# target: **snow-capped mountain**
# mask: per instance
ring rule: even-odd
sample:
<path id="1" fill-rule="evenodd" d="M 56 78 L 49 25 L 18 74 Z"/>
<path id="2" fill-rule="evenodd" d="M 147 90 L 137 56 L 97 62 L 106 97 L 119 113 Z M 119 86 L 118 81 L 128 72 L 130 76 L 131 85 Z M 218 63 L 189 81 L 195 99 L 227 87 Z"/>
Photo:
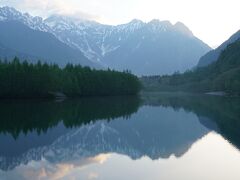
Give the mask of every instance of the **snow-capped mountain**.
<path id="1" fill-rule="evenodd" d="M 182 23 L 179 22 L 173 25 L 168 21 L 153 20 L 147 23 L 141 21 L 136 19 L 126 24 L 118 25 L 117 26 L 105 25 L 92 21 L 67 16 L 53 15 L 44 20 L 39 17 L 33 17 L 26 13 L 24 14 L 12 8 L 4 7 L 0 9 L 0 20 L 16 20 L 21 22 L 33 29 L 51 33 L 61 41 L 73 48 L 80 51 L 89 59 L 94 62 L 97 62 L 106 67 L 109 67 L 118 70 L 124 70 L 129 69 L 134 73 L 139 75 L 160 74 L 167 74 L 179 71 L 184 71 L 196 65 L 201 56 L 210 50 L 210 47 L 194 36 L 192 32 Z"/>
<path id="2" fill-rule="evenodd" d="M 155 74 L 161 74 L 172 73 L 176 71 L 183 71 L 192 67 L 195 66 L 200 56 L 211 49 L 208 46 L 195 37 L 192 33 L 184 24 L 179 22 L 173 25 L 168 21 L 153 20 L 147 23 L 135 19 L 129 23 L 115 26 L 104 25 L 91 21 L 77 20 L 70 17 L 56 16 L 52 16 L 43 21 L 51 27 L 56 37 L 60 38 L 65 43 L 74 48 L 78 49 L 84 53 L 84 55 L 93 61 L 101 62 L 104 65 L 119 70 L 129 69 L 138 75 Z"/>
<path id="3" fill-rule="evenodd" d="M 191 31 L 181 23 L 177 23 L 173 27 L 169 21 L 163 21 L 153 20 L 149 23 L 145 23 L 139 20 L 135 19 L 129 23 L 116 26 L 104 25 L 98 23 L 93 21 L 81 20 L 74 18 L 54 15 L 46 19 L 44 22 L 51 27 L 55 35 L 70 46 L 80 50 L 90 59 L 104 62 L 104 57 L 108 54 L 120 48 L 122 43 L 130 38 L 135 32 L 139 30 L 147 27 L 148 30 L 153 33 L 165 32 L 170 30 L 172 31 L 176 31 L 180 30 L 183 34 L 187 34 L 191 37 L 193 35 Z M 145 37 L 143 36 L 140 38 L 145 39 Z"/>

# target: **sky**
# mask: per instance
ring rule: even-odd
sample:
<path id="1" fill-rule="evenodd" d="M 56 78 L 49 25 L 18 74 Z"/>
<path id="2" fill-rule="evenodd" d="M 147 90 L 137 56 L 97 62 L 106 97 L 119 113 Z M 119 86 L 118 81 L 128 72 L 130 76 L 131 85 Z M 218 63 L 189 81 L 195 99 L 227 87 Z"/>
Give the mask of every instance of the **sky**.
<path id="1" fill-rule="evenodd" d="M 23 12 L 28 12 L 32 15 L 37 15 L 45 18 L 53 14 L 59 14 L 68 15 L 95 20 L 101 23 L 115 25 L 129 22 L 133 19 L 139 19 L 147 22 L 153 19 L 168 20 L 173 24 L 179 21 L 184 23 L 194 34 L 196 36 L 212 47 L 216 47 L 231 36 L 234 33 L 240 29 L 240 9 L 239 11 L 240 4 L 240 0 L 0 0 L 0 6 L 11 6 Z"/>

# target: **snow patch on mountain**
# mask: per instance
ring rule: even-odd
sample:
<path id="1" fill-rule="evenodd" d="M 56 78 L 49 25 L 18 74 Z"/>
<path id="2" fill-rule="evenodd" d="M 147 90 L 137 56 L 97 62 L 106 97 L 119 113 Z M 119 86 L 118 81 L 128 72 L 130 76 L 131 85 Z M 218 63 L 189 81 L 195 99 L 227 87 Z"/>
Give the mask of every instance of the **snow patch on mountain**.
<path id="1" fill-rule="evenodd" d="M 101 54 L 103 57 L 107 54 L 118 49 L 120 46 L 112 47 L 108 45 L 106 46 L 105 47 L 103 43 L 101 46 Z"/>
<path id="2" fill-rule="evenodd" d="M 6 18 L 2 16 L 0 16 L 0 21 L 2 21 L 6 20 Z"/>

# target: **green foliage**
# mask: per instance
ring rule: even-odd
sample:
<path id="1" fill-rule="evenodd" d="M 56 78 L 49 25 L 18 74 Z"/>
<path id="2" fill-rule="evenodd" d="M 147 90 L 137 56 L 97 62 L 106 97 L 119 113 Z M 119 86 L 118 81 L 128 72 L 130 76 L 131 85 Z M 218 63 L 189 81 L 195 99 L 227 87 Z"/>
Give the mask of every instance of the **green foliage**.
<path id="1" fill-rule="evenodd" d="M 49 97 L 53 96 L 57 94 L 64 94 L 71 97 L 82 96 L 97 96 L 120 95 L 126 95 L 137 94 L 140 89 L 140 83 L 137 77 L 129 73 L 128 71 L 124 72 L 120 72 L 109 70 L 95 70 L 88 67 L 84 67 L 77 65 L 68 64 L 65 68 L 61 69 L 56 65 L 42 64 L 40 61 L 36 64 L 30 64 L 26 61 L 20 63 L 19 59 L 15 58 L 12 62 L 0 62 L 0 97 L 5 98 L 30 98 Z"/>
<path id="2" fill-rule="evenodd" d="M 176 73 L 170 76 L 165 76 L 143 77 L 142 79 L 145 89 L 149 90 L 172 91 L 179 91 L 200 92 L 219 91 L 223 91 L 232 94 L 240 94 L 240 41 L 236 41 L 236 42 L 228 46 L 221 54 L 218 60 L 210 65 L 206 67 L 197 68 L 197 69 L 180 74 Z"/>

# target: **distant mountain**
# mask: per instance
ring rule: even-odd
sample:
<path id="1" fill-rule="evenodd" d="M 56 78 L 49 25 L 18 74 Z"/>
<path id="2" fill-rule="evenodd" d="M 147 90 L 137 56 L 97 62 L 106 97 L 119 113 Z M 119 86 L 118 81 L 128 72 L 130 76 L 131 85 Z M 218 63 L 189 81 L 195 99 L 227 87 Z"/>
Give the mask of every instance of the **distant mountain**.
<path id="1" fill-rule="evenodd" d="M 104 66 L 119 70 L 129 69 L 134 73 L 139 75 L 156 74 L 168 74 L 177 71 L 184 71 L 196 65 L 199 58 L 211 49 L 210 47 L 194 36 L 190 30 L 183 24 L 179 22 L 174 25 L 167 21 L 152 20 L 151 22 L 145 23 L 139 20 L 134 20 L 129 23 L 116 26 L 104 25 L 96 22 L 65 16 L 54 15 L 44 20 L 39 17 L 33 17 L 26 13 L 25 14 L 21 13 L 13 8 L 5 7 L 0 8 L 0 20 L 4 21 L 9 20 L 16 20 L 23 23 L 32 29 L 50 33 L 69 46 L 83 53 L 85 57 Z"/>
<path id="2" fill-rule="evenodd" d="M 239 39 L 240 39 L 240 30 L 234 34 L 226 41 L 217 48 L 214 50 L 212 50 L 200 58 L 199 62 L 198 63 L 198 67 L 203 67 L 208 65 L 216 61 L 219 57 L 222 51 L 230 44 L 234 42 Z"/>
<path id="3" fill-rule="evenodd" d="M 134 73 L 139 75 L 156 74 L 168 74 L 177 71 L 184 71 L 191 68 L 196 65 L 198 60 L 202 55 L 210 50 L 210 47 L 205 44 L 194 36 L 190 30 L 183 24 L 179 22 L 174 25 L 167 21 L 152 20 L 151 22 L 145 23 L 139 20 L 134 20 L 129 23 L 116 26 L 103 25 L 95 22 L 83 20 L 77 20 L 70 17 L 56 16 L 51 16 L 44 21 L 51 27 L 56 37 L 57 37 L 70 46 L 81 51 L 91 60 L 100 62 L 104 65 L 119 70 L 129 69 Z"/>

